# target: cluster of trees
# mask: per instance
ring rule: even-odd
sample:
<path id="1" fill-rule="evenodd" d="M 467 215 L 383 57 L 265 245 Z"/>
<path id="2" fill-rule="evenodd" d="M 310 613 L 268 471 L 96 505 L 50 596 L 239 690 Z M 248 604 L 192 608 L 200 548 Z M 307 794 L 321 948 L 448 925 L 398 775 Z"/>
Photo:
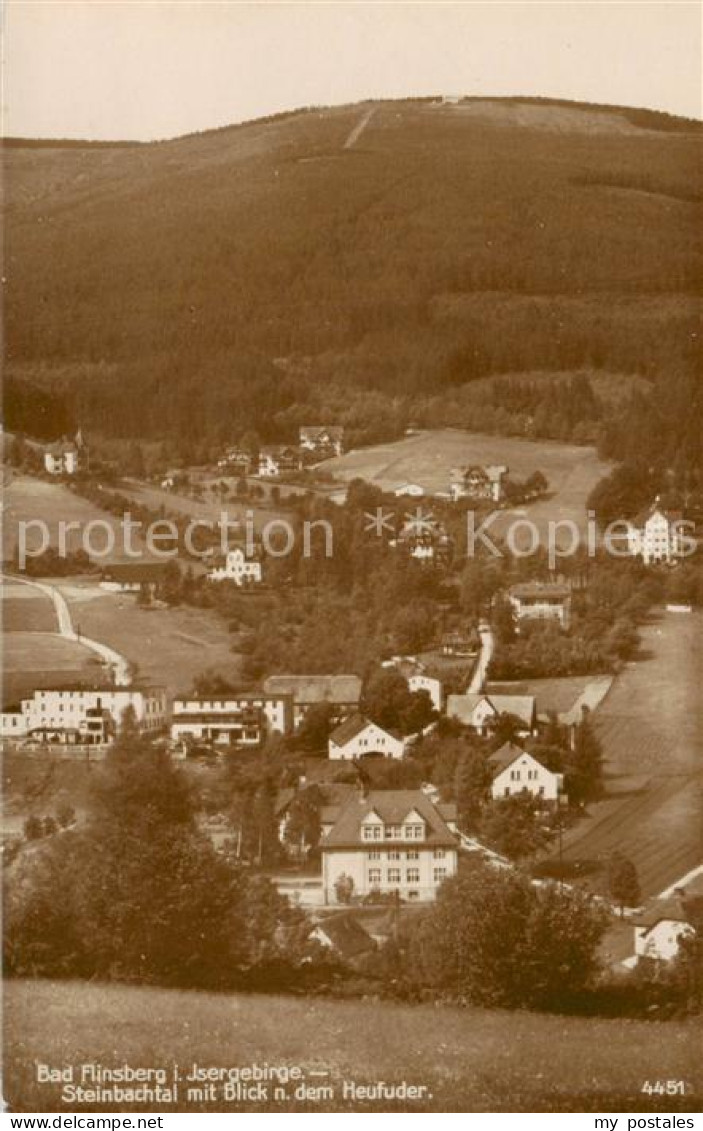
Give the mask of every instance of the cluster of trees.
<path id="1" fill-rule="evenodd" d="M 42 839 L 31 852 L 20 853 L 5 873 L 5 968 L 7 973 L 111 979 L 222 989 L 240 984 L 263 970 L 281 977 L 302 958 L 309 928 L 304 916 L 280 897 L 266 880 L 238 867 L 234 860 L 217 853 L 196 827 L 194 801 L 187 780 L 165 754 L 126 730 L 95 777 L 85 822 Z"/>
<path id="2" fill-rule="evenodd" d="M 515 620 L 508 602 L 498 598 L 494 607 L 493 621 L 497 644 L 489 669 L 490 677 L 496 680 L 515 680 L 545 677 L 554 677 L 614 671 L 623 662 L 637 655 L 639 644 L 638 625 L 648 609 L 668 593 L 680 591 L 690 592 L 698 587 L 698 570 L 685 574 L 685 584 L 675 584 L 674 577 L 661 581 L 635 561 L 616 561 L 603 555 L 587 563 L 573 562 L 570 569 L 581 585 L 573 591 L 571 625 L 565 632 L 556 621 L 522 620 L 517 633 Z"/>

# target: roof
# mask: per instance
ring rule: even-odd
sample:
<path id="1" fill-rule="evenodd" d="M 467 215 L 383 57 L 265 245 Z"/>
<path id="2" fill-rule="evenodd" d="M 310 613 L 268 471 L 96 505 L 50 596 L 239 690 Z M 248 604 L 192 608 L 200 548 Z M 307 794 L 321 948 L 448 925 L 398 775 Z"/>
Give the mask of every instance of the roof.
<path id="1" fill-rule="evenodd" d="M 632 525 L 638 528 L 644 528 L 647 521 L 655 515 L 659 514 L 666 518 L 669 523 L 677 522 L 682 519 L 683 514 L 680 510 L 663 507 L 657 501 L 648 508 L 640 512 L 632 521 Z"/>
<path id="2" fill-rule="evenodd" d="M 371 790 L 364 797 L 358 792 L 340 811 L 338 818 L 330 831 L 322 840 L 320 846 L 324 850 L 331 848 L 368 848 L 368 843 L 361 840 L 361 825 L 369 814 L 376 813 L 386 825 L 400 825 L 410 812 L 416 811 L 426 823 L 427 833 L 423 842 L 413 842 L 413 846 L 456 847 L 457 838 L 448 827 L 440 811 L 421 790 Z"/>
<path id="3" fill-rule="evenodd" d="M 665 920 L 686 923 L 691 923 L 694 900 L 687 901 L 685 896 L 675 896 L 668 899 L 654 901 L 651 906 L 634 920 L 637 926 L 642 926 L 650 929 Z"/>
<path id="4" fill-rule="evenodd" d="M 562 583 L 533 581 L 514 585 L 509 590 L 509 595 L 518 599 L 546 597 L 565 600 L 571 596 L 571 590 L 569 586 Z"/>
<path id="5" fill-rule="evenodd" d="M 351 958 L 374 949 L 376 945 L 359 921 L 352 915 L 347 913 L 326 917 L 318 923 L 312 933 L 313 936 L 318 930 L 326 936 L 333 949 L 346 958 Z"/>
<path id="6" fill-rule="evenodd" d="M 341 674 L 339 675 L 277 675 L 267 678 L 263 684 L 264 691 L 273 694 L 290 694 L 296 704 L 307 705 L 325 702 L 341 704 L 357 704 L 361 694 L 361 680 L 357 675 Z"/>
<path id="7" fill-rule="evenodd" d="M 168 563 L 160 562 L 125 562 L 105 565 L 102 570 L 103 578 L 119 581 L 130 582 L 146 581 L 155 582 L 163 578 Z"/>
<path id="8" fill-rule="evenodd" d="M 487 760 L 491 765 L 493 781 L 519 758 L 526 756 L 549 773 L 554 773 L 530 752 L 511 742 L 507 742 L 496 751 L 490 755 Z"/>
<path id="9" fill-rule="evenodd" d="M 277 795 L 275 805 L 275 811 L 277 815 L 283 815 L 295 798 L 303 795 L 308 789 L 315 789 L 323 802 L 319 808 L 321 824 L 330 824 L 335 820 L 341 808 L 354 794 L 358 793 L 358 786 L 352 783 L 344 782 L 308 781 L 297 787 L 288 787 L 280 790 Z"/>
<path id="10" fill-rule="evenodd" d="M 520 757 L 529 753 L 522 748 L 511 742 L 507 742 L 496 751 L 490 755 L 487 760 L 491 763 L 494 777 L 501 773 L 516 760 Z"/>
<path id="11" fill-rule="evenodd" d="M 474 711 L 480 702 L 487 701 L 493 708 L 496 714 L 509 714 L 515 716 L 531 728 L 534 721 L 536 709 L 536 702 L 534 696 L 475 693 L 468 693 L 461 695 L 449 695 L 447 701 L 447 713 L 450 717 L 454 717 L 467 725 L 471 725 L 472 717 Z"/>
<path id="12" fill-rule="evenodd" d="M 45 447 L 45 452 L 52 455 L 61 455 L 69 453 L 77 453 L 78 449 L 76 444 L 72 441 L 57 441 L 50 444 Z"/>

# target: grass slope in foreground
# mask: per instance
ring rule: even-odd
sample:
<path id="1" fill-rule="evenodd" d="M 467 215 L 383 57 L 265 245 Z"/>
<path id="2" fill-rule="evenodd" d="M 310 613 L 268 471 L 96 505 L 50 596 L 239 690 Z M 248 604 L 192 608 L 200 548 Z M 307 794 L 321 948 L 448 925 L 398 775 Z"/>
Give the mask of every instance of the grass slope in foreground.
<path id="1" fill-rule="evenodd" d="M 59 1066 L 95 1063 L 105 1066 L 164 1067 L 170 1073 L 175 1062 L 187 1073 L 195 1062 L 201 1066 L 298 1065 L 305 1071 L 328 1071 L 328 1077 L 310 1077 L 309 1084 L 330 1083 L 335 1097 L 320 1104 L 291 1099 L 274 1106 L 214 1103 L 209 1110 L 419 1110 L 443 1112 L 490 1111 L 597 1111 L 698 1110 L 702 1083 L 697 1030 L 692 1023 L 607 1020 L 367 1002 L 342 1002 L 269 996 L 225 995 L 74 983 L 15 981 L 5 987 L 5 1096 L 14 1111 L 78 1111 L 60 1102 L 60 1086 L 36 1083 L 36 1062 Z M 427 1085 L 432 1098 L 420 1103 L 351 1103 L 342 1099 L 342 1081 L 366 1084 L 382 1081 Z M 657 1097 L 641 1093 L 645 1081 L 686 1080 L 687 1097 Z M 187 1107 L 180 1099 L 177 1106 L 159 1110 L 208 1110 L 207 1105 Z M 87 1104 L 81 1110 L 112 1110 Z"/>

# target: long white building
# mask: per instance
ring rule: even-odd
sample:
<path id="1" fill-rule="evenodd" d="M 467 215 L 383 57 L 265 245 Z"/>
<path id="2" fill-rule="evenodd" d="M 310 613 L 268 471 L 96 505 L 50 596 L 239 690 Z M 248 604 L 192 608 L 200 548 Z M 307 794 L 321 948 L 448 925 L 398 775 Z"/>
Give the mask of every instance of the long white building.
<path id="1" fill-rule="evenodd" d="M 174 700 L 172 710 L 171 737 L 174 741 L 190 739 L 226 745 L 257 746 L 268 734 L 275 733 L 283 735 L 291 733 L 293 721 L 293 701 L 289 695 L 269 695 L 264 692 L 238 693 L 225 696 L 179 697 Z"/>
<path id="2" fill-rule="evenodd" d="M 4 738 L 24 738 L 33 737 L 49 743 L 70 744 L 105 744 L 113 739 L 119 728 L 125 711 L 132 708 L 137 726 L 145 732 L 153 732 L 165 727 L 167 720 L 167 702 L 165 689 L 154 686 L 129 686 L 101 688 L 72 687 L 36 690 L 30 698 L 25 698 L 17 705 L 4 710 L 0 716 L 0 736 Z"/>

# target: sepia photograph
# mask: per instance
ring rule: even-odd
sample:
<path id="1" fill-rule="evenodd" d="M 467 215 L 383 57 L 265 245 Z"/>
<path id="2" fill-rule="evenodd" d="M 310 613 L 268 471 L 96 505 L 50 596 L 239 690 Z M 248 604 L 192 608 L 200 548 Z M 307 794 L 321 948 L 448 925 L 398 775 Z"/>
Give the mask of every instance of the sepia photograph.
<path id="1" fill-rule="evenodd" d="M 2 464 L 2 1117 L 4 1128 L 180 1128 L 254 1114 L 471 1114 L 478 1131 L 550 1113 L 586 1130 L 695 1129 L 703 1106 L 703 373 L 703 5 L 689 0 L 5 0 L 2 20 Z"/>

